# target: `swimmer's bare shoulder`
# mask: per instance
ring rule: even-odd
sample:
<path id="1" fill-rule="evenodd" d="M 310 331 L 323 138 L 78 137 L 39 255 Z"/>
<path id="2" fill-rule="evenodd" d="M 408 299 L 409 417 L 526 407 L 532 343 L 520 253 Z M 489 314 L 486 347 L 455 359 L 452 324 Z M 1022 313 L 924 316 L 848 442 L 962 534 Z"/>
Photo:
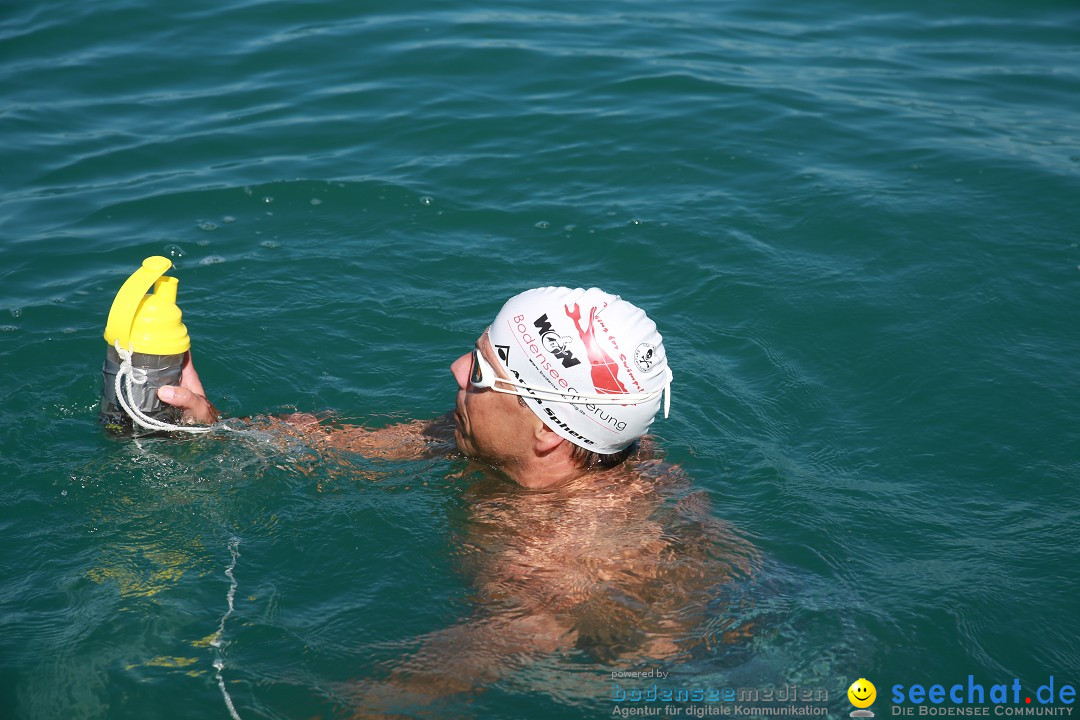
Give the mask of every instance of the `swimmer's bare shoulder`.
<path id="1" fill-rule="evenodd" d="M 336 422 L 332 416 L 320 416 L 308 413 L 298 413 L 278 418 L 293 430 L 305 436 L 335 449 L 353 452 L 369 457 L 391 460 L 423 459 L 447 454 L 454 449 L 454 420 L 452 411 L 430 420 L 412 420 L 375 428 Z"/>

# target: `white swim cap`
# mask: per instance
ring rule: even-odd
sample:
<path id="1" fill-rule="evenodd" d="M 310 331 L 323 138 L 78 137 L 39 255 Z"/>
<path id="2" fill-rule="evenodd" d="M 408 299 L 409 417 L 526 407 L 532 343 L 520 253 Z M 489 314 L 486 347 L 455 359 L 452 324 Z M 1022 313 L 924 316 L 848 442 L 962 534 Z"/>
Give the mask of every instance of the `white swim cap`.
<path id="1" fill-rule="evenodd" d="M 490 327 L 490 341 L 509 377 L 533 387 L 549 388 L 569 399 L 580 393 L 576 403 L 553 402 L 549 393 L 521 393 L 530 408 L 550 429 L 571 442 L 597 453 L 610 454 L 620 451 L 647 432 L 664 398 L 667 416 L 667 394 L 672 375 L 668 367 L 661 335 L 643 310 L 617 296 L 595 288 L 586 290 L 561 287 L 545 287 L 524 292 L 507 301 Z M 616 393 L 648 398 L 633 404 L 613 404 Z"/>

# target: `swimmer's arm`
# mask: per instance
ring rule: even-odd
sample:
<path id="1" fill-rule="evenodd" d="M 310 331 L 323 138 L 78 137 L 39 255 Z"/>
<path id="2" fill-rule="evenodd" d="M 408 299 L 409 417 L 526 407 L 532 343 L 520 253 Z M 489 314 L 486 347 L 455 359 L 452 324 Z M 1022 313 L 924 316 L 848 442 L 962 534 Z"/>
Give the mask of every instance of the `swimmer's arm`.
<path id="1" fill-rule="evenodd" d="M 316 415 L 302 413 L 281 417 L 283 421 L 302 433 L 319 440 L 337 449 L 358 453 L 370 457 L 394 460 L 418 459 L 447 454 L 454 446 L 454 420 L 452 411 L 431 420 L 414 420 L 373 429 L 357 425 L 334 426 L 322 424 Z"/>
<path id="2" fill-rule="evenodd" d="M 371 429 L 356 425 L 336 427 L 331 425 L 323 425 L 315 415 L 300 413 L 279 418 L 295 430 L 325 442 L 335 448 L 356 452 L 367 456 L 398 460 L 431 457 L 449 452 L 454 446 L 454 425 L 453 412 L 431 420 L 406 422 L 375 429 Z M 205 390 L 196 371 L 189 351 L 184 356 L 180 386 L 165 386 L 158 389 L 158 396 L 163 402 L 182 409 L 184 421 L 209 425 L 219 419 L 219 413 L 207 399 Z"/>
<path id="3" fill-rule="evenodd" d="M 477 618 L 428 634 L 414 654 L 402 660 L 385 681 L 365 680 L 359 684 L 353 700 L 358 709 L 355 718 L 382 717 L 400 717 L 392 713 L 399 708 L 433 703 L 443 698 L 490 685 L 505 675 L 519 672 L 533 662 L 556 651 L 572 649 L 577 634 L 562 622 L 547 613 L 524 616 Z"/>

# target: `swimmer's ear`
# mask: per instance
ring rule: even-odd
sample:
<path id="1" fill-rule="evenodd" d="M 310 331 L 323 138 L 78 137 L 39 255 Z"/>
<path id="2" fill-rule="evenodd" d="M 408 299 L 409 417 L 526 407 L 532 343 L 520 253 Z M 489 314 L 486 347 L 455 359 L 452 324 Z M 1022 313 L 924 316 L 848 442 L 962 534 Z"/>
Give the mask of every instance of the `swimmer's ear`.
<path id="1" fill-rule="evenodd" d="M 558 448 L 562 443 L 569 442 L 554 432 L 538 419 L 534 432 L 534 447 L 538 455 L 545 455 Z"/>

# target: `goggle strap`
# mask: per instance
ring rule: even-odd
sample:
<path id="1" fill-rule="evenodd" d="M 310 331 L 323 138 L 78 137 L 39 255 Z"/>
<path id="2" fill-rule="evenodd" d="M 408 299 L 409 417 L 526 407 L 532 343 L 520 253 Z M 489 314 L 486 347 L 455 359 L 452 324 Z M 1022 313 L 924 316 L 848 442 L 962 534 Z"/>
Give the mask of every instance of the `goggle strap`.
<path id="1" fill-rule="evenodd" d="M 567 402 L 583 404 L 614 405 L 629 405 L 647 402 L 656 398 L 665 392 L 665 388 L 647 393 L 619 393 L 599 395 L 598 394 L 561 392 L 546 388 L 529 385 L 525 383 L 497 377 L 494 382 L 509 385 L 512 389 L 500 388 L 495 385 L 489 386 L 495 390 L 502 393 L 519 395 L 526 398 L 552 402 Z"/>
<path id="2" fill-rule="evenodd" d="M 478 387 L 491 389 L 498 392 L 541 401 L 556 402 L 568 402 L 574 404 L 619 405 L 632 405 L 653 400 L 659 395 L 663 396 L 664 419 L 669 418 L 671 394 L 669 378 L 664 387 L 656 391 L 645 393 L 621 393 L 599 395 L 587 393 L 564 393 L 548 388 L 533 386 L 523 382 L 499 377 L 476 348 L 474 350 L 472 367 L 470 371 L 470 381 Z M 489 379 L 483 377 L 485 367 L 489 369 L 493 377 Z M 510 389 L 498 387 L 498 383 L 509 385 Z"/>

